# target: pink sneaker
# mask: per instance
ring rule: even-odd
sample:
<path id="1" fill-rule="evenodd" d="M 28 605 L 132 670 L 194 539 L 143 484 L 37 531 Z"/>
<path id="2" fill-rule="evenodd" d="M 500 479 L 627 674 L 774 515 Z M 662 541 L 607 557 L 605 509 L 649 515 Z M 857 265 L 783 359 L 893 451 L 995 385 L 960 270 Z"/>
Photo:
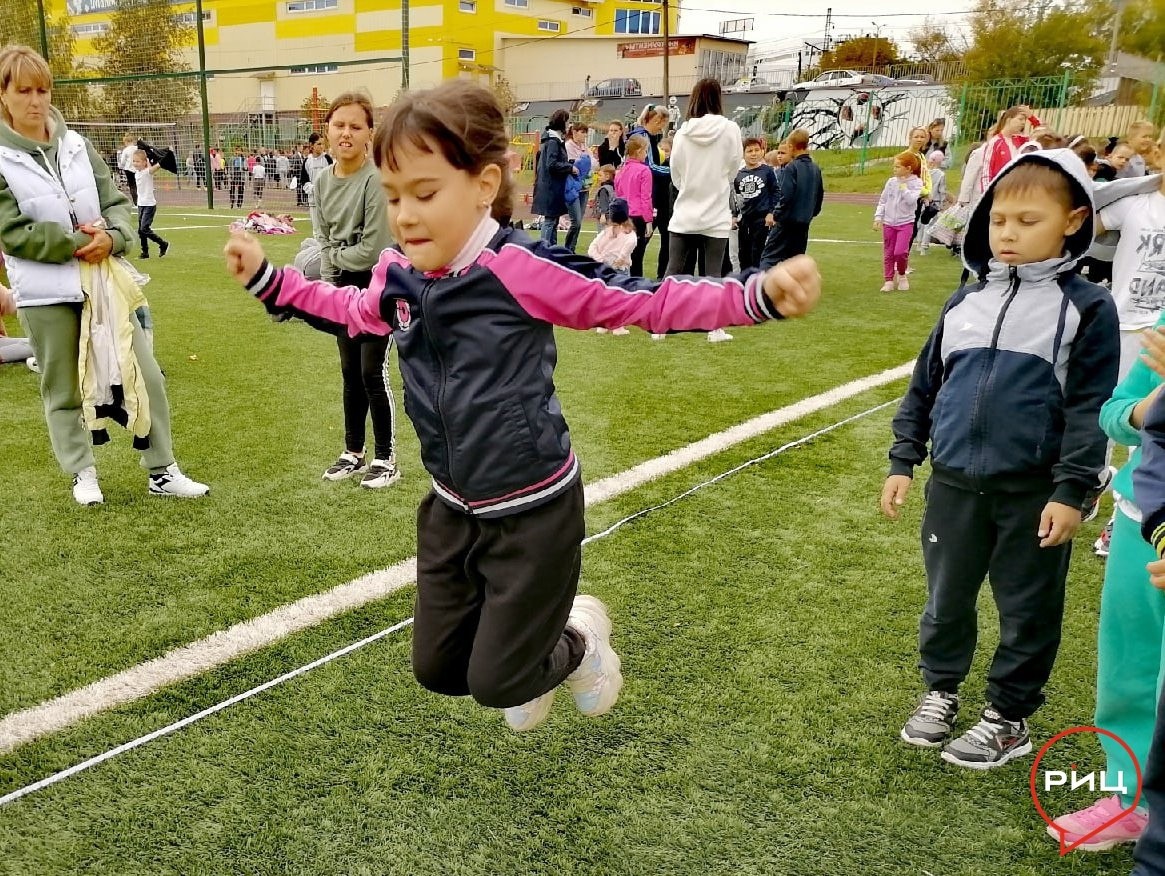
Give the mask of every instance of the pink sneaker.
<path id="1" fill-rule="evenodd" d="M 1063 840 L 1065 844 L 1071 844 L 1113 818 L 1124 809 L 1119 796 L 1114 795 L 1099 800 L 1087 808 L 1056 818 L 1055 823 L 1065 830 Z M 1148 819 L 1148 813 L 1139 809 L 1127 814 L 1118 821 L 1109 825 L 1075 848 L 1087 851 L 1104 851 L 1125 843 L 1135 843 L 1145 829 Z M 1050 824 L 1046 829 L 1048 834 L 1059 842 L 1061 835 Z"/>

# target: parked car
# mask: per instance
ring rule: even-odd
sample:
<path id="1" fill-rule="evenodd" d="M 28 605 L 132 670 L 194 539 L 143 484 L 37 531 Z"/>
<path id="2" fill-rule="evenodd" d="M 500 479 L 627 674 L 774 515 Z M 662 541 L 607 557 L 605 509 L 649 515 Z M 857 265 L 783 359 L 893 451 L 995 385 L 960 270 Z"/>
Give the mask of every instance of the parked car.
<path id="1" fill-rule="evenodd" d="M 897 84 L 898 80 L 888 76 L 877 74 L 864 74 L 862 84 L 872 86 L 876 88 L 881 88 L 891 86 Z"/>
<path id="2" fill-rule="evenodd" d="M 822 88 L 859 86 L 863 84 L 863 74 L 850 70 L 830 70 L 822 73 L 813 79 L 801 82 L 792 86 L 788 91 L 805 91 Z"/>
<path id="3" fill-rule="evenodd" d="M 602 98 L 637 97 L 642 97 L 642 88 L 638 79 L 622 77 L 603 80 L 587 88 L 586 96 Z"/>
<path id="4" fill-rule="evenodd" d="M 928 85 L 935 84 L 935 78 L 928 74 L 919 74 L 909 77 L 897 79 L 895 84 L 902 85 Z"/>
<path id="5" fill-rule="evenodd" d="M 776 86 L 758 76 L 752 77 L 744 77 L 733 84 L 723 89 L 725 93 L 743 93 L 770 92 L 776 90 Z"/>

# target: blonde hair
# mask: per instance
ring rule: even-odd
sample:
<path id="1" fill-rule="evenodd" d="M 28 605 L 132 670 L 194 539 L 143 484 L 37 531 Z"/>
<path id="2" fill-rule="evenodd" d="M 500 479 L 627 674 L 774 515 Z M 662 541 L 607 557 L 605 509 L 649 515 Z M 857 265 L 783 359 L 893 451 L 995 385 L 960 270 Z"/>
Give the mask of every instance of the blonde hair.
<path id="1" fill-rule="evenodd" d="M 628 139 L 626 145 L 626 153 L 629 157 L 633 154 L 638 155 L 646 155 L 649 147 L 649 142 L 647 138 L 641 135 L 635 135 Z"/>
<path id="2" fill-rule="evenodd" d="M 51 90 L 53 82 L 52 73 L 45 59 L 31 48 L 23 45 L 9 45 L 0 50 L 0 92 L 6 91 L 13 82 L 19 85 L 26 84 Z M 0 104 L 0 114 L 10 126 L 13 120 L 7 108 Z"/>

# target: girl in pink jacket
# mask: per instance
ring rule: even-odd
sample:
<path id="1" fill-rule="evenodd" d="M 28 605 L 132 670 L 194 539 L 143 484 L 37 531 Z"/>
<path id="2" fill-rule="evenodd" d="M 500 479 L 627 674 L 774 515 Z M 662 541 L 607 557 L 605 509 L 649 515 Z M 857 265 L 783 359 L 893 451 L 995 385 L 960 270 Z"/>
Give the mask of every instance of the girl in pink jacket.
<path id="1" fill-rule="evenodd" d="M 643 136 L 634 136 L 627 141 L 625 159 L 618 169 L 615 179 L 615 195 L 627 201 L 631 220 L 637 237 L 637 243 L 632 253 L 630 271 L 631 276 L 643 276 L 643 260 L 654 216 L 652 202 L 652 175 L 645 162 L 648 150 L 648 141 Z"/>

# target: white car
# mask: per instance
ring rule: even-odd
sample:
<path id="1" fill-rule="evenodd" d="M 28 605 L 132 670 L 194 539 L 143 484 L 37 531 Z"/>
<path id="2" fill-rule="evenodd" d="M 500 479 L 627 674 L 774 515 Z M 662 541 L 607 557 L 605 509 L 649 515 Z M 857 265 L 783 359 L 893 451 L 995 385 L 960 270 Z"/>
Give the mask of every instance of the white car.
<path id="1" fill-rule="evenodd" d="M 724 93 L 736 93 L 767 92 L 776 90 L 776 86 L 758 76 L 753 77 L 743 77 L 732 85 L 723 88 Z"/>
<path id="2" fill-rule="evenodd" d="M 864 81 L 863 74 L 850 70 L 830 70 L 822 73 L 814 79 L 801 82 L 792 86 L 788 91 L 805 91 L 822 88 L 852 87 L 862 85 Z"/>

